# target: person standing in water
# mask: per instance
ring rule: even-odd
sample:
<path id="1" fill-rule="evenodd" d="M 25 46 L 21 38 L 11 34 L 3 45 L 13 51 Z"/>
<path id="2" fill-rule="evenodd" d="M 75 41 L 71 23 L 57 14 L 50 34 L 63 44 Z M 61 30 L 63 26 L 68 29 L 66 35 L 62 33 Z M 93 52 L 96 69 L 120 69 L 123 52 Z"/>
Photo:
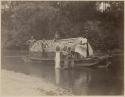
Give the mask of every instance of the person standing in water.
<path id="1" fill-rule="evenodd" d="M 56 48 L 55 53 L 55 69 L 60 69 L 61 68 L 60 61 L 60 55 L 61 57 L 60 51 L 61 53 L 60 48 L 58 43 L 57 45 L 57 41 L 60 37 L 59 33 L 56 31 L 54 36 L 54 40 Z"/>
<path id="2" fill-rule="evenodd" d="M 60 69 L 61 68 L 60 59 L 60 47 L 58 46 L 57 45 L 56 49 L 55 62 L 55 69 Z"/>
<path id="3" fill-rule="evenodd" d="M 60 57 L 60 47 L 58 45 L 56 48 L 55 62 L 55 81 L 57 85 L 60 85 L 61 81 L 61 70 Z"/>

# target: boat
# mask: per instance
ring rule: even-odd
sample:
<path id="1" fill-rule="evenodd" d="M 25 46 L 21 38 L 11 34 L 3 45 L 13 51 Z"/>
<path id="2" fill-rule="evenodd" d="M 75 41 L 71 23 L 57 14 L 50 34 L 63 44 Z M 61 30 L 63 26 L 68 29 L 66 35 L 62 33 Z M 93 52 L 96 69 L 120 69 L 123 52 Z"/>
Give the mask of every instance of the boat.
<path id="1" fill-rule="evenodd" d="M 60 61 L 61 59 L 61 65 L 63 65 L 65 60 L 64 56 L 63 56 L 66 51 L 67 51 L 66 49 L 70 48 L 70 50 L 74 52 L 75 57 L 72 59 L 68 59 L 68 61 L 72 61 L 73 60 L 75 65 L 74 65 L 75 67 L 84 66 L 88 67 L 93 66 L 98 66 L 103 64 L 102 68 L 105 64 L 105 66 L 109 65 L 110 62 L 111 64 L 111 56 L 108 54 L 95 55 L 93 52 L 93 50 L 91 46 L 88 42 L 86 38 L 79 37 L 77 38 L 60 39 L 55 41 L 53 40 L 47 40 L 45 41 L 44 39 L 44 44 L 46 44 L 46 48 L 45 46 L 44 51 L 46 54 L 43 55 L 43 50 L 42 46 L 43 40 L 39 40 L 35 42 L 31 47 L 30 45 L 29 51 L 29 55 L 24 58 L 24 60 L 29 62 L 32 61 L 36 61 L 43 62 L 47 64 L 48 63 L 54 64 L 55 60 L 55 55 L 57 47 L 61 48 L 60 49 L 61 57 Z"/>

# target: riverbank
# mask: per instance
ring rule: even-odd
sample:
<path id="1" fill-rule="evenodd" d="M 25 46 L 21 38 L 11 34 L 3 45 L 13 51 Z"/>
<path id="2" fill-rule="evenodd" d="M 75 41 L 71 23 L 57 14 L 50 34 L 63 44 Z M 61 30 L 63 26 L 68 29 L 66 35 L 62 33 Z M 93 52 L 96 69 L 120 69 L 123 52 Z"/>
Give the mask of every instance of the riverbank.
<path id="1" fill-rule="evenodd" d="M 47 81 L 41 78 L 33 77 L 28 75 L 22 74 L 24 73 L 19 73 L 12 71 L 2 70 L 1 72 L 2 74 L 2 78 L 1 76 L 2 82 L 2 95 L 5 96 L 20 96 L 18 95 L 23 96 L 43 96 L 45 95 L 50 96 L 65 95 L 72 95 L 72 93 L 68 90 L 61 88 L 58 86 L 49 82 L 50 81 Z"/>

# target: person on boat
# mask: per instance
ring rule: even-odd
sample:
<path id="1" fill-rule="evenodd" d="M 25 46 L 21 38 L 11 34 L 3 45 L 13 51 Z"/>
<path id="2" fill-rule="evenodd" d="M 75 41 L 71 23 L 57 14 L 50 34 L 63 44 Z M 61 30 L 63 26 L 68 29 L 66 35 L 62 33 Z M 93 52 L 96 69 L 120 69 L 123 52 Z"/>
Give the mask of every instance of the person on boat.
<path id="1" fill-rule="evenodd" d="M 30 50 L 30 49 L 36 41 L 37 40 L 33 37 L 35 36 L 31 36 L 30 38 L 26 43 L 28 46 L 29 44 L 29 52 Z"/>
<path id="2" fill-rule="evenodd" d="M 75 55 L 74 51 L 71 51 L 71 60 L 70 63 L 71 61 L 70 65 L 72 69 L 74 67 Z"/>
<path id="3" fill-rule="evenodd" d="M 25 43 L 29 45 L 29 57 L 32 53 L 31 54 L 30 49 L 34 44 L 36 42 L 36 38 L 35 40 L 34 36 L 29 37 L 31 38 Z"/>
<path id="4" fill-rule="evenodd" d="M 64 62 L 64 67 L 62 68 L 66 69 L 70 67 L 73 68 L 74 66 L 74 55 L 72 49 L 71 51 L 71 47 L 68 47 L 66 53 L 65 51 Z"/>
<path id="5" fill-rule="evenodd" d="M 68 60 L 68 47 L 66 46 L 64 46 L 63 50 L 63 54 L 64 64 L 63 69 L 69 68 L 68 67 L 68 63 L 69 65 Z"/>
<path id="6" fill-rule="evenodd" d="M 36 42 L 36 38 L 35 40 L 34 36 L 30 36 L 32 37 L 26 42 L 29 46 L 29 48 L 33 46 L 32 45 Z"/>
<path id="7" fill-rule="evenodd" d="M 73 68 L 74 66 L 74 57 L 75 59 L 74 53 L 71 49 L 71 47 L 69 47 L 68 50 L 68 57 L 69 63 L 69 67 Z"/>
<path id="8" fill-rule="evenodd" d="M 42 56 L 45 56 L 43 57 L 47 56 L 47 52 L 45 50 L 48 45 L 47 44 L 45 38 L 43 38 L 42 43 Z"/>
<path id="9" fill-rule="evenodd" d="M 78 43 L 75 48 L 75 52 L 79 53 L 79 56 L 78 56 L 81 60 L 81 58 L 85 58 L 88 57 L 89 53 L 88 55 L 88 46 L 87 39 L 85 37 L 84 39 L 80 39 L 79 45 Z"/>
<path id="10" fill-rule="evenodd" d="M 57 31 L 55 32 L 54 41 L 56 42 L 60 37 L 59 33 Z"/>

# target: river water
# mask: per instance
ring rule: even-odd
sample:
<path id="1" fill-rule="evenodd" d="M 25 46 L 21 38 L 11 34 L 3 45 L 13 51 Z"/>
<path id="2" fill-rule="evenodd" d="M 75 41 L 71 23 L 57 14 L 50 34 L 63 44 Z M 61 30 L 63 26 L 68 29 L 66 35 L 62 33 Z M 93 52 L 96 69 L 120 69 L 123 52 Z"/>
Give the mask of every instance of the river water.
<path id="1" fill-rule="evenodd" d="M 8 53 L 3 53 L 2 56 L 2 66 L 1 64 L 2 69 L 5 69 L 17 72 L 23 73 L 28 75 L 35 76 L 40 78 L 44 78 L 44 79 L 49 81 L 54 84 L 56 84 L 63 88 L 68 89 L 75 95 L 123 95 L 124 89 L 124 68 L 123 55 L 114 56 L 112 59 L 112 64 L 108 67 L 110 68 L 105 68 L 87 67 L 78 67 L 73 69 L 63 70 L 56 70 L 54 69 L 54 65 L 51 64 L 51 61 L 50 63 L 46 63 L 42 62 L 34 61 L 27 63 L 24 62 L 23 57 L 24 56 L 28 54 L 25 52 L 10 52 Z"/>

